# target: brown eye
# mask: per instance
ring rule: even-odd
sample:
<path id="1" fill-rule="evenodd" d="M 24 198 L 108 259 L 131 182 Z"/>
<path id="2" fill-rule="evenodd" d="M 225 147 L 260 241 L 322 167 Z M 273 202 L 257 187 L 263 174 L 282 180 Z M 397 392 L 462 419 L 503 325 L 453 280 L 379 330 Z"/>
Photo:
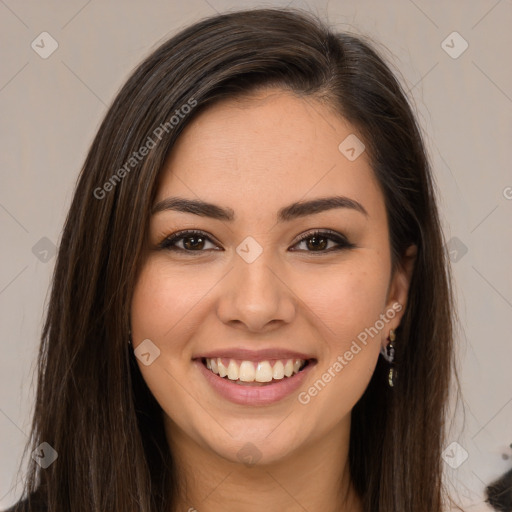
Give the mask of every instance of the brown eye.
<path id="1" fill-rule="evenodd" d="M 322 253 L 335 251 L 345 249 L 353 248 L 355 245 L 351 243 L 342 235 L 332 231 L 315 231 L 302 235 L 297 245 L 304 243 L 306 247 L 306 252 L 318 252 Z M 327 249 L 329 242 L 332 242 L 336 245 Z"/>
<path id="2" fill-rule="evenodd" d="M 175 233 L 166 238 L 159 244 L 159 248 L 183 253 L 204 252 L 210 250 L 222 250 L 211 241 L 210 237 L 200 231 L 190 230 Z M 296 245 L 305 244 L 305 252 L 316 253 L 326 253 L 344 249 L 349 249 L 356 246 L 351 243 L 341 234 L 331 231 L 316 231 L 302 235 L 299 241 Z M 204 247 L 209 243 L 213 247 Z M 330 243 L 335 245 L 329 246 Z"/>
<path id="3" fill-rule="evenodd" d="M 305 240 L 308 248 L 309 249 L 315 250 L 319 249 L 321 250 L 326 248 L 328 244 L 329 240 L 325 237 L 320 237 L 315 235 Z"/>
<path id="4" fill-rule="evenodd" d="M 159 244 L 159 248 L 174 251 L 191 252 L 204 252 L 205 248 L 205 244 L 209 243 L 213 245 L 209 237 L 199 231 L 183 231 L 172 234 Z M 212 248 L 208 248 L 205 250 L 209 250 Z"/>
<path id="5" fill-rule="evenodd" d="M 200 236 L 194 235 L 193 236 L 183 237 L 181 238 L 185 241 L 184 244 L 185 248 L 188 249 L 202 249 L 204 246 L 205 242 L 205 238 Z"/>

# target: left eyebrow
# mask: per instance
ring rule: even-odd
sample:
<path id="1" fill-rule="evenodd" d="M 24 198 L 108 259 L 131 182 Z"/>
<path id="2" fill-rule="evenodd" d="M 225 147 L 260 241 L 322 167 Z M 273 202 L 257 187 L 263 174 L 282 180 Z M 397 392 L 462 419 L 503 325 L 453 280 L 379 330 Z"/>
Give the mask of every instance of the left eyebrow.
<path id="1" fill-rule="evenodd" d="M 336 208 L 345 208 L 357 211 L 368 217 L 368 213 L 361 203 L 344 196 L 331 196 L 333 197 L 319 198 L 303 202 L 295 202 L 288 206 L 283 208 L 278 211 L 278 222 L 290 221 L 297 218 Z"/>
<path id="2" fill-rule="evenodd" d="M 299 202 L 295 202 L 279 210 L 277 216 L 278 222 L 285 222 L 324 211 L 336 208 L 345 208 L 357 211 L 368 217 L 368 213 L 361 203 L 344 196 L 333 196 L 331 197 L 319 198 L 307 201 Z M 176 197 L 168 197 L 156 203 L 152 209 L 152 214 L 167 210 L 172 210 L 190 213 L 200 216 L 208 217 L 219 220 L 232 221 L 236 218 L 234 212 L 231 208 L 226 208 L 200 200 L 191 199 Z"/>

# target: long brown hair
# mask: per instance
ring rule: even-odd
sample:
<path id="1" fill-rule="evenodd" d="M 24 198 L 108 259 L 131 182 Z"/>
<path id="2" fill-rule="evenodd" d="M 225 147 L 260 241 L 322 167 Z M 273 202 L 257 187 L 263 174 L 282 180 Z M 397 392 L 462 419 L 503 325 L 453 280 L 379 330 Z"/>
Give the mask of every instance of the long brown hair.
<path id="1" fill-rule="evenodd" d="M 393 389 L 386 386 L 386 362 L 380 359 L 367 390 L 353 409 L 349 457 L 351 475 L 367 512 L 441 512 L 445 497 L 441 455 L 449 387 L 455 371 L 453 352 L 453 299 L 431 172 L 419 129 L 400 84 L 373 46 L 361 37 L 336 32 L 311 15 L 294 9 L 262 9 L 229 13 L 202 20 L 162 44 L 137 67 L 111 105 L 94 140 L 82 168 L 61 239 L 38 361 L 37 394 L 28 451 L 46 442 L 58 452 L 58 459 L 45 470 L 30 460 L 24 494 L 54 512 L 157 511 L 170 510 L 177 493 L 176 466 L 165 438 L 161 409 L 144 382 L 128 343 L 130 301 L 141 265 L 151 209 L 163 163 L 184 127 L 208 104 L 265 86 L 277 86 L 325 102 L 360 130 L 387 205 L 394 270 L 408 245 L 417 244 L 418 252 L 406 311 L 397 333 L 395 361 L 399 377 Z"/>

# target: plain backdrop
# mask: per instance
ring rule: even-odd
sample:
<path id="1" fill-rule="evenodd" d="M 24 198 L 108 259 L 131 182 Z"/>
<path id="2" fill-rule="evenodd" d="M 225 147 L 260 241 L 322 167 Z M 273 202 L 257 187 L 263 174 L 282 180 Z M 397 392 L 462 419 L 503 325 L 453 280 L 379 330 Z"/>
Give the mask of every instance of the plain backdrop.
<path id="1" fill-rule="evenodd" d="M 512 103 L 512 79 L 510 51 L 512 44 L 512 2 L 508 0 L 446 1 L 312 0 L 308 1 L 239 2 L 224 0 L 153 1 L 117 0 L 28 1 L 0 0 L 0 226 L 1 240 L 0 293 L 1 351 L 0 368 L 0 509 L 13 504 L 22 491 L 16 483 L 16 472 L 30 425 L 34 391 L 33 374 L 49 285 L 55 261 L 54 253 L 82 162 L 106 109 L 132 69 L 157 46 L 180 29 L 204 17 L 245 7 L 290 6 L 310 10 L 340 29 L 374 37 L 407 90 L 424 132 L 438 188 L 444 229 L 455 278 L 460 326 L 456 335 L 464 406 L 453 411 L 453 424 L 445 455 L 446 481 L 469 511 L 488 511 L 483 494 L 485 485 L 512 467 L 512 353 L 510 331 L 512 312 L 512 220 L 511 123 Z"/>

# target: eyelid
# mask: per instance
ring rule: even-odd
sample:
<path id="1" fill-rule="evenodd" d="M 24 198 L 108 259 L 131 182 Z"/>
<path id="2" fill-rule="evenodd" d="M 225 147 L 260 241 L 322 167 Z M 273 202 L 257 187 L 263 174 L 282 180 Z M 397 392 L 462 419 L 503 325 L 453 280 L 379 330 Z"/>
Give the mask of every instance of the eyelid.
<path id="1" fill-rule="evenodd" d="M 329 239 L 348 246 L 353 246 L 353 245 L 344 234 L 328 229 L 320 229 L 316 229 L 310 230 L 300 235 L 297 241 L 292 245 L 296 245 L 298 243 L 314 236 L 323 236 Z"/>
<path id="2" fill-rule="evenodd" d="M 328 229 L 316 228 L 299 235 L 298 239 L 292 244 L 291 252 L 301 252 L 311 254 L 325 254 L 353 248 L 357 246 L 350 242 L 344 234 Z M 207 240 L 211 243 L 217 245 L 221 245 L 214 236 L 207 232 L 195 229 L 184 229 L 171 234 L 162 240 L 158 245 L 158 249 L 173 251 L 184 254 L 199 253 L 209 252 L 213 250 L 225 250 L 221 248 L 202 250 L 188 250 L 176 247 L 173 243 L 188 237 L 197 236 Z M 298 250 L 292 248 L 296 245 L 315 236 L 319 237 L 323 237 L 330 241 L 336 242 L 337 246 L 326 250 L 316 251 Z"/>
<path id="3" fill-rule="evenodd" d="M 175 232 L 167 236 L 158 244 L 158 248 L 163 249 L 167 249 L 171 250 L 171 243 L 188 237 L 197 236 L 201 237 L 207 240 L 216 245 L 221 245 L 214 236 L 209 233 L 205 231 L 193 229 L 184 229 Z M 180 252 L 186 252 L 190 253 L 195 252 L 206 252 L 205 250 L 199 251 L 187 251 L 183 249 L 177 248 L 176 250 Z M 215 250 L 220 250 L 218 249 L 212 249 Z"/>

